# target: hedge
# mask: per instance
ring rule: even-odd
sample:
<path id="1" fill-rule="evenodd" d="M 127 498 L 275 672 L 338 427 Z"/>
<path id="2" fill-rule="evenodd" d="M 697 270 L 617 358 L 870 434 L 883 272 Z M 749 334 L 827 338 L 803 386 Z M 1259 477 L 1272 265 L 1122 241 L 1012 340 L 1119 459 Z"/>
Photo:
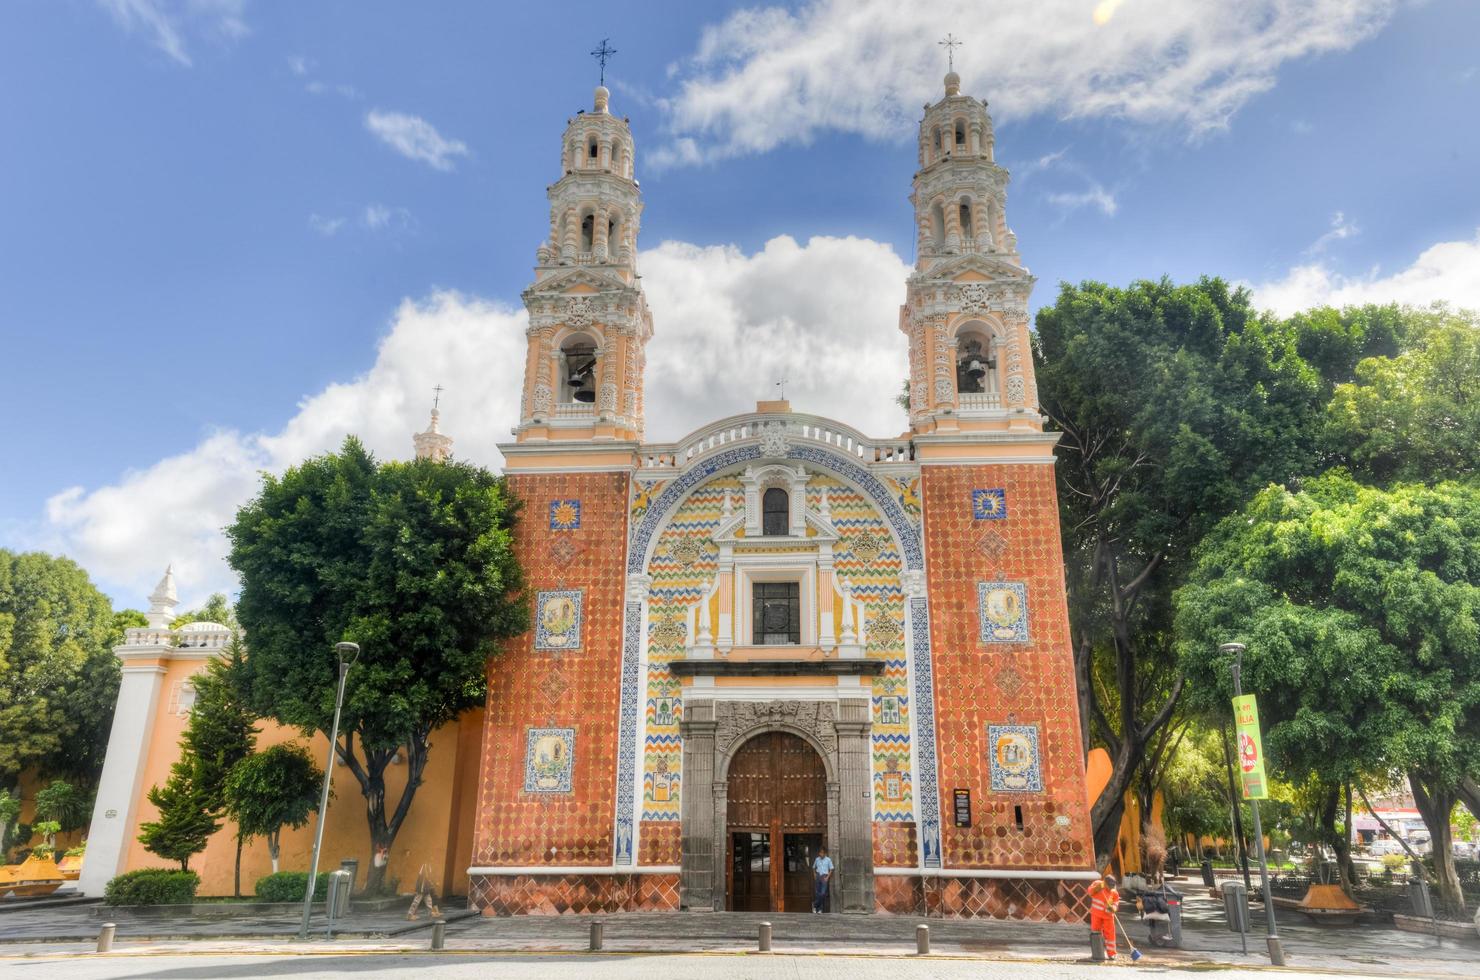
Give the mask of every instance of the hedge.
<path id="1" fill-rule="evenodd" d="M 108 906 L 191 904 L 201 880 L 195 872 L 166 869 L 140 869 L 114 877 L 105 887 L 104 900 Z"/>
<path id="2" fill-rule="evenodd" d="M 257 899 L 263 902 L 300 902 L 304 900 L 308 877 L 307 872 L 286 871 L 267 875 L 257 880 L 254 891 Z M 327 893 L 329 872 L 318 872 L 314 892 L 315 902 L 323 901 Z"/>

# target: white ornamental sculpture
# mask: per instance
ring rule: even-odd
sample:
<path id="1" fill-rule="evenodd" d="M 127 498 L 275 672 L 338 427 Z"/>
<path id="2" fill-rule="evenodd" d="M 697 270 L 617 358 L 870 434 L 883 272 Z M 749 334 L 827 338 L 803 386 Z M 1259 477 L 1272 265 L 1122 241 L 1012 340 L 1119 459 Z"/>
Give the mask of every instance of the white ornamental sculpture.
<path id="1" fill-rule="evenodd" d="M 788 443 L 785 424 L 778 421 L 773 421 L 765 424 L 760 433 L 760 451 L 762 456 L 767 457 L 783 458 L 787 455 Z"/>

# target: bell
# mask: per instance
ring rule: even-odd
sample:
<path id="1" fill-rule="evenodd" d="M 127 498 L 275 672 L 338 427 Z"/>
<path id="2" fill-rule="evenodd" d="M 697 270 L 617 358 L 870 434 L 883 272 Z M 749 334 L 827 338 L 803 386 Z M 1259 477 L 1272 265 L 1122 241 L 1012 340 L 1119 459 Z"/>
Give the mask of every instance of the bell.
<path id="1" fill-rule="evenodd" d="M 987 369 L 983 362 L 977 359 L 973 359 L 968 363 L 966 371 L 967 375 L 973 379 L 978 381 L 984 377 Z"/>
<path id="2" fill-rule="evenodd" d="M 588 388 L 582 388 L 574 392 L 573 399 L 578 402 L 585 403 L 594 403 L 595 399 L 595 392 Z"/>

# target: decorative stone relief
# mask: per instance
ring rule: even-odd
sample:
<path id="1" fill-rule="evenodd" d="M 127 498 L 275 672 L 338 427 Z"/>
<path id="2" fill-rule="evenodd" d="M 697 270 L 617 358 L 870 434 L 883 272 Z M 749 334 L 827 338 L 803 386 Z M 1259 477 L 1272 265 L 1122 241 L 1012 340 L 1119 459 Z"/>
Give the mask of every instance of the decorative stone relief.
<path id="1" fill-rule="evenodd" d="M 535 414 L 544 414 L 549 412 L 552 398 L 552 392 L 548 384 L 540 383 L 534 387 L 533 410 Z"/>
<path id="2" fill-rule="evenodd" d="M 1020 375 L 1014 375 L 1007 378 L 1006 388 L 1008 404 L 1013 407 L 1022 407 L 1025 402 L 1025 394 L 1026 388 L 1024 378 Z"/>
<path id="3" fill-rule="evenodd" d="M 615 412 L 617 405 L 617 386 L 611 382 L 603 383 L 599 392 L 598 410 L 604 412 Z"/>
<path id="4" fill-rule="evenodd" d="M 935 387 L 936 399 L 938 403 L 947 404 L 954 400 L 955 390 L 954 385 L 951 379 L 947 377 L 938 377 L 935 382 Z"/>
<path id="5" fill-rule="evenodd" d="M 959 305 L 963 312 L 973 314 L 980 314 L 988 311 L 988 286 L 983 283 L 969 283 L 961 286 L 959 292 Z"/>
<path id="6" fill-rule="evenodd" d="M 765 423 L 760 432 L 760 452 L 763 457 L 785 457 L 788 449 L 788 442 L 785 423 L 777 421 Z"/>
<path id="7" fill-rule="evenodd" d="M 594 305 L 588 297 L 578 296 L 567 301 L 564 312 L 564 319 L 567 324 L 576 327 L 585 327 L 592 322 L 594 311 Z"/>
<path id="8" fill-rule="evenodd" d="M 716 721 L 715 747 L 717 756 L 727 755 L 741 739 L 766 728 L 781 725 L 807 733 L 817 740 L 830 757 L 837 751 L 836 732 L 833 724 L 836 720 L 836 707 L 834 703 L 809 701 L 736 702 L 716 702 Z"/>

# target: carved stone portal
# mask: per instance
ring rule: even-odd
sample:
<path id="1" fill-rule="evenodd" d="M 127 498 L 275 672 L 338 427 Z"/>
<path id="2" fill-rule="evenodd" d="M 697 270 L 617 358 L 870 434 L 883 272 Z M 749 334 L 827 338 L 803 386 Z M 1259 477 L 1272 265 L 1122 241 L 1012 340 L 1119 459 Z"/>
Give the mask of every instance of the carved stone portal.
<path id="1" fill-rule="evenodd" d="M 871 760 L 869 746 L 871 723 L 868 699 L 852 698 L 833 701 L 717 701 L 691 697 L 686 704 L 682 724 L 684 781 L 689 790 L 682 797 L 682 908 L 723 910 L 726 902 L 729 835 L 726 824 L 729 764 L 740 747 L 753 736 L 769 731 L 787 731 L 805 738 L 822 757 L 827 773 L 828 845 L 837 866 L 832 898 L 835 911 L 868 913 L 873 911 Z"/>

